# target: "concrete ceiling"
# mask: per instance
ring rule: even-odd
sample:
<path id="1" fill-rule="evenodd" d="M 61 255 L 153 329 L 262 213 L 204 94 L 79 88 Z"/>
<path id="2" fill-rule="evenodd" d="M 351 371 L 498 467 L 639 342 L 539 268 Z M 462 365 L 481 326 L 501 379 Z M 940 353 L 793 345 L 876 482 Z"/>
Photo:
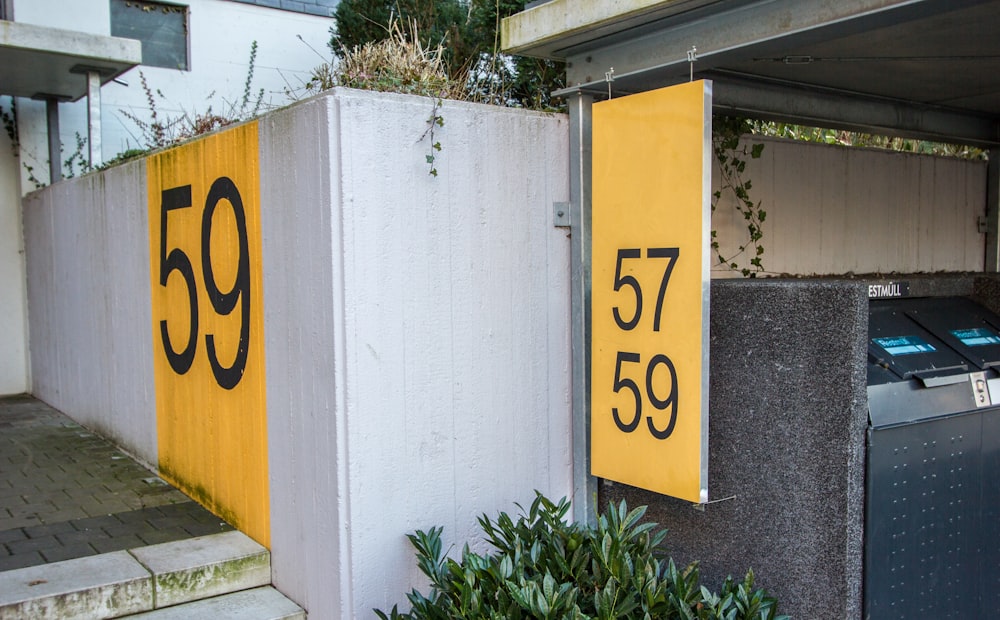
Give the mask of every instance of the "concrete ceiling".
<path id="1" fill-rule="evenodd" d="M 142 62 L 140 41 L 51 28 L 9 21 L 0 21 L 0 95 L 6 95 L 74 101 L 87 94 L 87 71 L 98 71 L 103 84 Z"/>
<path id="2" fill-rule="evenodd" d="M 828 127 L 839 127 L 988 146 L 1000 142 L 1000 0 L 620 0 L 614 3 L 585 0 L 550 0 L 504 21 L 504 45 L 516 53 L 567 60 L 568 91 L 579 90 L 607 97 L 609 84 L 615 96 L 688 81 L 692 70 L 687 53 L 695 47 L 694 78 L 713 79 L 716 111 Z"/>

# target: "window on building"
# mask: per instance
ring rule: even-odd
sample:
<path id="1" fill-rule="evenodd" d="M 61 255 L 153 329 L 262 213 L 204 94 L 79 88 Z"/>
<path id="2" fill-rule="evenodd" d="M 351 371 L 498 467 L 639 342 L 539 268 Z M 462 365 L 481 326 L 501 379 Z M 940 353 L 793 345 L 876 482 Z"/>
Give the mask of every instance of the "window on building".
<path id="1" fill-rule="evenodd" d="M 251 4 L 263 7 L 283 10 L 325 17 L 329 17 L 333 16 L 334 11 L 340 0 L 233 0 L 233 1 L 247 4 Z"/>
<path id="2" fill-rule="evenodd" d="M 143 0 L 111 0 L 111 36 L 140 40 L 142 48 L 142 64 L 146 65 L 185 70 L 189 70 L 188 51 L 188 6 Z"/>

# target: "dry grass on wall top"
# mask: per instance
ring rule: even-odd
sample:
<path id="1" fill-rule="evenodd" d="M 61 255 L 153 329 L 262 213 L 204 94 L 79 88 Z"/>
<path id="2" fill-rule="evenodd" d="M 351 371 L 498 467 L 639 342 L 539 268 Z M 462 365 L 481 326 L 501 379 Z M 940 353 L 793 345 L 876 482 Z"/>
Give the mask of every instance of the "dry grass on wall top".
<path id="1" fill-rule="evenodd" d="M 314 70 L 312 79 L 308 85 L 310 89 L 323 90 L 337 85 L 367 90 L 413 94 L 445 99 L 467 99 L 463 85 L 449 77 L 442 60 L 442 49 L 440 45 L 435 49 L 424 48 L 415 33 L 416 26 L 411 23 L 409 36 L 403 31 L 397 21 L 391 25 L 391 36 L 380 41 L 366 43 L 348 52 L 336 67 L 324 65 Z"/>

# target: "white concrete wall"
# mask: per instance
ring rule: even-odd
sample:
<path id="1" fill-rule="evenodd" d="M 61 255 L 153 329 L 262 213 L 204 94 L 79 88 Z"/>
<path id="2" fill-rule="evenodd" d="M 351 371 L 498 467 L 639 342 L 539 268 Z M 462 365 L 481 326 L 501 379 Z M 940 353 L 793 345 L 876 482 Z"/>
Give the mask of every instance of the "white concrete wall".
<path id="1" fill-rule="evenodd" d="M 313 617 L 370 617 L 372 608 L 404 603 L 409 586 L 420 584 L 406 533 L 443 524 L 446 540 L 459 544 L 475 536 L 477 514 L 513 509 L 513 502 L 530 503 L 535 488 L 557 498 L 571 494 L 568 237 L 565 230 L 552 227 L 552 202 L 568 199 L 567 123 L 564 117 L 447 102 L 441 111 L 446 124 L 434 134 L 444 147 L 437 157 L 438 178 L 428 175 L 429 140 L 421 140 L 434 104 L 427 99 L 341 91 L 269 118 L 261 125 L 262 171 L 287 171 L 264 176 L 263 203 L 282 206 L 263 213 L 274 576 L 277 586 L 305 605 Z"/>
<path id="2" fill-rule="evenodd" d="M 440 111 L 438 178 L 430 177 L 425 159 L 431 144 L 421 138 L 434 105 L 430 99 L 338 90 L 260 120 L 260 151 L 272 563 L 275 583 L 317 618 L 370 617 L 372 607 L 392 607 L 413 586 L 422 586 L 406 533 L 443 524 L 447 541 L 463 542 L 476 534 L 476 516 L 531 502 L 535 488 L 557 498 L 571 492 L 569 246 L 566 230 L 552 226 L 552 202 L 568 200 L 567 120 L 562 116 L 447 102 Z M 30 195 L 24 203 L 35 394 L 86 425 L 95 427 L 147 462 L 157 463 L 145 162 L 136 162 L 107 172 L 67 181 Z"/>
<path id="3" fill-rule="evenodd" d="M 20 195 L 17 173 L 17 163 L 8 134 L 0 131 L 0 395 L 16 394 L 26 392 L 29 385 L 26 329 L 27 313 L 26 306 L 22 227 L 21 222 Z"/>
<path id="4" fill-rule="evenodd" d="M 24 209 L 33 394 L 87 426 L 100 431 L 149 464 L 156 464 L 156 411 L 153 375 L 150 297 L 149 234 L 146 206 L 145 162 L 138 161 L 101 173 L 57 184 L 24 198 Z"/>
<path id="5" fill-rule="evenodd" d="M 102 150 L 105 161 L 130 148 L 145 148 L 141 129 L 120 111 L 126 110 L 144 119 L 149 119 L 149 106 L 141 86 L 139 71 L 144 74 L 150 89 L 163 93 L 163 98 L 156 96 L 156 109 L 161 121 L 208 112 L 209 106 L 218 115 L 239 108 L 247 75 L 251 43 L 257 40 L 258 50 L 253 85 L 254 99 L 259 88 L 264 88 L 264 110 L 289 103 L 285 89 L 301 89 L 311 69 L 323 61 L 316 53 L 328 55 L 327 44 L 333 19 L 221 0 L 187 0 L 181 4 L 189 5 L 190 72 L 141 65 L 120 77 L 127 85 L 111 82 L 102 87 Z M 108 0 L 13 0 L 16 21 L 110 35 L 110 10 Z M 34 169 L 34 176 L 43 183 L 49 182 L 45 103 L 19 98 L 19 120 L 23 162 Z M 86 99 L 77 102 L 59 104 L 64 162 L 76 150 L 76 134 L 87 136 Z M 21 167 L 24 191 L 35 189 L 27 170 Z"/>
<path id="6" fill-rule="evenodd" d="M 770 273 L 803 275 L 857 273 L 903 273 L 949 271 L 982 271 L 985 259 L 985 235 L 977 231 L 977 217 L 986 215 L 987 162 L 867 149 L 841 147 L 761 137 L 752 141 L 765 144 L 761 159 L 749 161 L 744 178 L 752 181 L 751 196 L 768 213 L 763 227 L 764 267 Z M 726 194 L 712 221 L 722 244 L 731 252 L 746 236 L 745 221 L 729 207 L 734 199 Z M 728 272 L 715 270 L 712 277 L 726 277 Z M 720 175 L 714 174 L 716 186 Z"/>
<path id="7" fill-rule="evenodd" d="M 95 34 L 108 35 L 110 27 L 110 3 L 90 0 L 68 2 L 64 0 L 11 0 L 14 21 L 69 30 L 73 30 Z"/>

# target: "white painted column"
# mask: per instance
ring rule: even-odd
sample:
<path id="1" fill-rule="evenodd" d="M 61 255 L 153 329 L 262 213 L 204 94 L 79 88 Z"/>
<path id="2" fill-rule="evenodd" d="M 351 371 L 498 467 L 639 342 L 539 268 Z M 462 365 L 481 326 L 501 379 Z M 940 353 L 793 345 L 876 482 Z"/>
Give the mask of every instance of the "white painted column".
<path id="1" fill-rule="evenodd" d="M 5 132 L 0 132 L 0 396 L 26 392 L 29 388 L 27 349 L 27 318 L 22 226 L 20 200 L 19 161 Z"/>
<path id="2" fill-rule="evenodd" d="M 101 83 L 100 74 L 96 71 L 87 71 L 87 95 L 89 162 L 91 169 L 102 163 L 101 146 Z"/>

